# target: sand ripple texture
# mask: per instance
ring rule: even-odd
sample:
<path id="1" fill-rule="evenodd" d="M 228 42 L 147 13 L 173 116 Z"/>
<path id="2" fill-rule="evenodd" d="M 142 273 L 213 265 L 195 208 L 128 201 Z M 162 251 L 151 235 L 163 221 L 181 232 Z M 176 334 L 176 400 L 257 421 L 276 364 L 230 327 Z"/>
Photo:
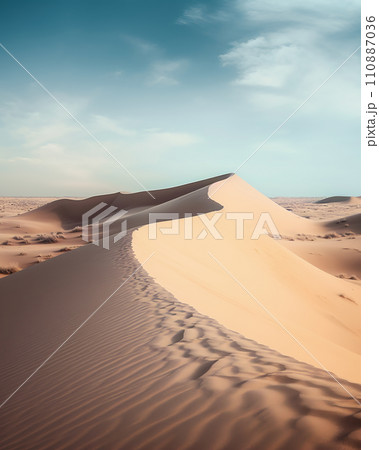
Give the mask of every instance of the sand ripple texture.
<path id="1" fill-rule="evenodd" d="M 0 449 L 170 449 L 339 449 L 358 448 L 360 444 L 360 409 L 353 399 L 325 372 L 272 350 L 225 328 L 214 320 L 198 313 L 191 307 L 178 301 L 151 278 L 143 268 L 132 275 L 140 264 L 133 254 L 130 237 L 118 243 L 110 252 L 90 245 L 3 280 L 0 286 L 2 334 L 7 333 L 7 346 L 2 345 L 1 402 L 103 301 L 122 280 L 129 280 L 0 410 Z M 34 296 L 20 296 L 16 286 L 27 282 L 26 275 L 34 282 Z M 52 308 L 45 316 L 31 313 L 43 300 Z M 359 399 L 359 385 L 343 381 L 344 385 Z M 71 268 L 64 277 L 58 277 L 62 266 Z M 66 299 L 66 307 L 56 308 L 63 297 L 62 290 Z"/>

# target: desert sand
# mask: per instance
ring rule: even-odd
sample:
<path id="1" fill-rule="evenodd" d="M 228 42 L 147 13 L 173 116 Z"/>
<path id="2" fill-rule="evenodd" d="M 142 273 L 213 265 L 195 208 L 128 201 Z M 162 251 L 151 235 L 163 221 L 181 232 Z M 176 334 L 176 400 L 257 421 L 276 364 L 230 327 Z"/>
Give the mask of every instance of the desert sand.
<path id="1" fill-rule="evenodd" d="M 0 197 L 0 219 L 6 217 L 10 217 L 25 213 L 33 210 L 53 201 L 60 199 L 55 197 Z"/>
<path id="2" fill-rule="evenodd" d="M 0 279 L 1 384 L 0 391 L 1 448 L 251 449 L 359 448 L 360 441 L 360 289 L 357 271 L 359 256 L 359 212 L 315 220 L 296 215 L 261 194 L 237 176 L 228 175 L 183 186 L 153 192 L 155 200 L 145 193 L 127 194 L 118 193 L 81 200 L 58 200 L 16 217 L 1 218 L 1 234 L 13 244 L 1 246 L 0 257 L 9 262 L 8 247 L 43 248 L 56 256 L 59 245 L 77 247 L 39 264 L 25 263 L 26 269 Z M 129 234 L 108 249 L 82 242 L 81 215 L 101 201 L 127 210 Z M 204 223 L 199 216 L 193 219 L 193 239 L 184 239 L 184 213 L 190 212 L 210 219 L 221 212 L 217 225 L 224 239 L 196 238 L 202 231 Z M 251 235 L 261 212 L 269 212 L 284 239 L 277 240 L 267 234 L 253 241 Z M 148 239 L 148 215 L 152 212 L 177 212 L 182 218 L 158 223 L 157 239 Z M 225 213 L 254 211 L 254 220 L 246 224 L 243 239 L 236 239 L 233 221 L 226 219 Z M 57 237 L 58 242 L 40 243 L 35 239 L 39 234 Z M 29 244 L 18 244 L 15 234 L 32 236 Z M 162 234 L 163 230 L 174 226 L 179 225 L 178 235 Z M 119 231 L 117 222 L 111 229 L 113 234 Z"/>
<path id="3" fill-rule="evenodd" d="M 25 213 L 32 211 L 59 199 L 46 197 L 42 198 L 32 198 L 0 197 L 0 278 L 21 270 L 34 264 L 40 263 L 46 260 L 84 244 L 84 242 L 80 239 L 81 233 L 80 227 L 70 230 L 66 230 L 62 228 L 61 223 L 56 221 L 40 222 L 35 223 L 24 216 Z"/>

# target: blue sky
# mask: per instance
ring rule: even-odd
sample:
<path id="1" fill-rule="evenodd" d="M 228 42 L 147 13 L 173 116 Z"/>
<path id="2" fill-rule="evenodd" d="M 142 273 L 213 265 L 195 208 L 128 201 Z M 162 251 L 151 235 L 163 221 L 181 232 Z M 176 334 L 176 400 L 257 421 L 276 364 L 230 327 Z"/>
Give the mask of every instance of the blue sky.
<path id="1" fill-rule="evenodd" d="M 224 0 L 201 2 L 182 0 L 118 0 L 15 1 L 3 0 L 1 4 L 0 27 L 0 42 L 44 85 L 149 189 L 161 188 L 234 171 L 360 44 L 360 2 L 348 0 L 344 2 L 285 0 Z M 141 191 L 140 186 L 119 166 L 0 48 L 0 195 L 59 196 L 82 196 L 114 191 Z M 360 195 L 360 56 L 357 52 L 237 173 L 267 196 L 295 196 Z"/>

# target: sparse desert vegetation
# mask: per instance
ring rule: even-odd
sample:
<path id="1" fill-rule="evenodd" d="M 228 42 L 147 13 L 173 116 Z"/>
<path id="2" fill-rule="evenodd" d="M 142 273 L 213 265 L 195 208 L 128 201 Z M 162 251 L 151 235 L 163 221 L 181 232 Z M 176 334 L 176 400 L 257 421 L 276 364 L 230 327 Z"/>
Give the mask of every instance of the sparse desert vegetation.
<path id="1" fill-rule="evenodd" d="M 39 234 L 34 240 L 40 243 L 47 244 L 54 243 L 58 242 L 58 238 L 56 235 L 52 234 Z"/>
<path id="2" fill-rule="evenodd" d="M 21 269 L 19 266 L 15 264 L 10 264 L 12 265 L 4 266 L 0 266 L 0 274 L 7 275 L 9 275 L 20 271 Z"/>

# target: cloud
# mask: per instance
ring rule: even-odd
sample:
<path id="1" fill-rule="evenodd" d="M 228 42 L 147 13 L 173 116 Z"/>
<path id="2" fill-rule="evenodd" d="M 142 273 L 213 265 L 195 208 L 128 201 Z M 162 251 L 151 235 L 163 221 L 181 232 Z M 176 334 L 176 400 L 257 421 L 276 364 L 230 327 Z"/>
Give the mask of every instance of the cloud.
<path id="1" fill-rule="evenodd" d="M 161 48 L 157 45 L 141 38 L 129 35 L 122 35 L 122 39 L 139 52 L 145 55 L 144 61 L 148 64 L 149 69 L 149 73 L 147 77 L 146 83 L 151 86 L 158 85 L 174 86 L 179 84 L 178 74 L 188 65 L 188 62 L 184 59 L 173 60 L 165 58 L 165 49 Z M 120 77 L 123 73 L 119 70 L 115 78 Z"/>
<path id="2" fill-rule="evenodd" d="M 153 149 L 161 150 L 159 149 L 168 150 L 174 148 L 183 147 L 191 145 L 199 142 L 201 140 L 196 136 L 189 133 L 170 132 L 158 131 L 153 131 L 148 134 L 147 138 L 143 142 L 144 146 L 148 145 Z"/>
<path id="3" fill-rule="evenodd" d="M 327 78 L 341 62 L 351 54 L 359 45 L 359 2 L 348 0 L 341 15 L 341 5 L 330 4 L 324 0 L 305 3 L 299 0 L 285 0 L 279 3 L 275 1 L 238 0 L 237 7 L 244 18 L 244 24 L 250 24 L 251 35 L 244 39 L 231 43 L 230 48 L 219 57 L 223 66 L 235 69 L 236 74 L 233 84 L 251 89 L 252 102 L 263 107 L 272 105 L 272 100 L 277 96 L 275 103 L 282 105 L 292 104 L 303 100 Z M 351 64 L 358 65 L 359 55 L 357 54 L 347 64 L 351 69 L 343 68 L 333 77 L 341 82 L 335 88 L 335 94 L 341 94 L 341 86 L 348 89 L 350 97 L 355 101 L 359 90 L 359 70 L 352 76 Z M 336 80 L 332 79 L 328 84 L 332 84 Z M 328 85 L 323 90 L 328 90 Z"/>
<path id="4" fill-rule="evenodd" d="M 77 131 L 77 126 L 73 122 L 58 106 L 52 105 L 43 108 L 43 110 L 39 109 L 37 105 L 33 106 L 26 101 L 14 99 L 11 101 L 5 102 L 0 109 L 0 127 L 6 135 L 13 138 L 20 145 L 21 142 L 26 143 L 30 146 L 35 147 L 45 144 L 54 139 L 60 139 L 69 134 Z"/>
<path id="5" fill-rule="evenodd" d="M 205 7 L 202 5 L 198 6 L 191 7 L 185 10 L 182 15 L 177 21 L 178 24 L 186 25 L 191 24 L 197 24 L 207 22 L 208 20 L 206 13 Z"/>
<path id="6" fill-rule="evenodd" d="M 167 86 L 179 84 L 178 76 L 183 69 L 187 66 L 187 61 L 183 60 L 174 60 L 172 61 L 160 61 L 153 63 L 150 76 L 148 78 L 148 84 L 151 85 L 167 85 Z"/>
<path id="7" fill-rule="evenodd" d="M 108 71 L 107 76 L 115 80 L 117 80 L 121 79 L 124 75 L 124 71 L 122 70 L 115 70 L 110 72 L 109 73 Z"/>
<path id="8" fill-rule="evenodd" d="M 256 24 L 262 23 L 266 28 L 271 24 L 284 24 L 293 29 L 297 24 L 303 29 L 316 29 L 320 31 L 337 32 L 347 26 L 360 17 L 360 0 L 345 0 L 343 4 L 326 0 L 310 0 L 306 2 L 302 0 L 283 0 L 279 2 L 275 0 L 237 0 L 236 7 L 245 19 Z"/>
<path id="9" fill-rule="evenodd" d="M 124 42 L 125 42 L 139 52 L 147 54 L 154 53 L 159 52 L 159 48 L 156 44 L 141 38 L 135 36 L 124 34 L 121 37 Z"/>
<path id="10" fill-rule="evenodd" d="M 132 154 L 138 155 L 135 165 L 135 170 L 142 170 L 144 174 L 149 172 L 153 173 L 158 166 L 164 171 L 170 166 L 170 162 L 177 158 L 181 161 L 184 155 L 191 155 L 192 151 L 196 151 L 198 144 L 203 141 L 200 137 L 192 133 L 176 131 L 155 129 L 149 130 L 142 130 L 133 138 L 128 141 L 128 147 Z M 165 170 L 162 166 L 162 162 L 166 168 Z M 184 156 L 185 160 L 188 156 Z"/>
<path id="11" fill-rule="evenodd" d="M 209 12 L 206 6 L 201 4 L 196 6 L 191 7 L 185 10 L 181 16 L 177 19 L 176 23 L 180 25 L 188 25 L 193 24 L 200 25 L 209 23 L 214 22 L 222 22 L 227 20 L 229 16 L 226 10 L 221 9 L 213 12 Z"/>
<path id="12" fill-rule="evenodd" d="M 129 129 L 126 124 L 123 124 L 116 120 L 110 118 L 103 115 L 93 115 L 93 127 L 99 132 L 109 132 L 117 135 L 124 136 L 131 136 L 135 135 L 135 130 Z"/>
<path id="13" fill-rule="evenodd" d="M 108 185 L 100 175 L 102 169 L 108 170 L 112 163 L 93 140 L 88 137 L 69 117 L 54 104 L 42 101 L 31 104 L 22 100 L 15 100 L 0 111 L 0 130 L 3 137 L 0 147 L 0 156 L 2 172 L 1 177 L 7 187 L 13 187 L 15 195 L 24 186 L 30 186 L 30 192 L 35 195 L 45 192 L 77 195 L 77 192 L 93 190 L 97 187 L 101 191 Z M 15 184 L 14 180 L 20 180 L 19 185 Z"/>
<path id="14" fill-rule="evenodd" d="M 224 66 L 233 66 L 237 69 L 238 77 L 235 82 L 240 85 L 251 86 L 256 86 L 279 87 L 283 86 L 298 68 L 298 63 L 304 56 L 304 50 L 301 44 L 304 39 L 304 36 L 297 38 L 288 33 L 272 33 L 272 34 L 251 39 L 241 43 L 237 43 L 233 44 L 232 49 L 220 56 L 221 61 Z"/>
<path id="15" fill-rule="evenodd" d="M 2 138 L 0 145 L 0 177 L 6 189 L 14 189 L 6 193 L 18 195 L 28 185 L 33 186 L 30 195 L 46 195 L 46 191 L 53 195 L 86 195 L 123 188 L 127 190 L 141 190 L 139 186 L 105 153 L 103 149 L 62 111 L 55 104 L 45 101 L 32 103 L 19 99 L 9 103 L 4 102 L 0 110 L 0 131 Z M 196 144 L 201 140 L 192 133 L 156 128 L 131 128 L 127 118 L 120 117 L 116 118 L 104 115 L 89 114 L 87 110 L 83 110 L 77 115 L 100 142 L 139 179 L 144 178 L 146 172 L 158 164 L 162 156 Z M 15 184 L 15 180 L 23 181 Z"/>

